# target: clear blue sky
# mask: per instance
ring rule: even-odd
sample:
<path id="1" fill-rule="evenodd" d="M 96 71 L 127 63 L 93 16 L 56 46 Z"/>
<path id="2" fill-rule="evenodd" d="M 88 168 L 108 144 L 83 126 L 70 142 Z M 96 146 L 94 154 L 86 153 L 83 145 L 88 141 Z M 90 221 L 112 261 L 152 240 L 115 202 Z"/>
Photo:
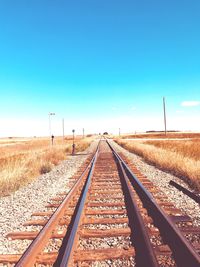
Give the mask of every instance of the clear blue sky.
<path id="1" fill-rule="evenodd" d="M 58 117 L 70 120 L 116 118 L 122 116 L 138 117 L 143 116 L 155 116 L 162 111 L 162 96 L 166 96 L 168 116 L 172 116 L 177 112 L 192 116 L 200 116 L 200 106 L 182 107 L 181 102 L 186 101 L 200 101 L 200 0 L 132 0 L 128 1 L 116 0 L 82 0 L 78 1 L 54 0 L 0 0 L 0 119 L 45 119 L 49 111 L 56 112 Z"/>

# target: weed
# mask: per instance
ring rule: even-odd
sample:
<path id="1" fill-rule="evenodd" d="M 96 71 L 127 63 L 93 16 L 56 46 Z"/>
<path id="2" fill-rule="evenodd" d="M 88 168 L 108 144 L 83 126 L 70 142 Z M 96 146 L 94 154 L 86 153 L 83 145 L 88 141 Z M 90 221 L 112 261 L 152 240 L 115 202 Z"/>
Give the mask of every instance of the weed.
<path id="1" fill-rule="evenodd" d="M 45 174 L 51 171 L 52 167 L 53 166 L 49 163 L 47 162 L 43 164 L 40 168 L 40 174 Z"/>

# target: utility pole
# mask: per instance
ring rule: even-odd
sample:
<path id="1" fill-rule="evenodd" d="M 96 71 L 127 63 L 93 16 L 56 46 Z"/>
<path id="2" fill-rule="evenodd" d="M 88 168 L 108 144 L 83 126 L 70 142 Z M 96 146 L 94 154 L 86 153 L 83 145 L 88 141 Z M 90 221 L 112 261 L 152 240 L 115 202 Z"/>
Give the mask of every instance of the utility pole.
<path id="1" fill-rule="evenodd" d="M 84 133 L 84 127 L 83 129 L 83 140 L 85 136 Z"/>
<path id="2" fill-rule="evenodd" d="M 63 138 L 63 144 L 64 142 L 64 117 L 62 120 L 62 126 Z"/>
<path id="3" fill-rule="evenodd" d="M 48 116 L 49 114 L 49 130 L 50 142 L 50 146 L 52 144 L 53 146 L 52 138 L 53 134 L 52 136 L 51 127 L 51 116 L 55 115 L 55 113 L 51 112 L 49 112 Z"/>
<path id="4" fill-rule="evenodd" d="M 119 130 L 119 137 L 121 133 L 120 132 L 120 127 Z"/>
<path id="5" fill-rule="evenodd" d="M 166 114 L 165 101 L 165 97 L 163 97 L 163 106 L 164 120 L 165 134 L 166 135 L 167 135 L 166 122 Z"/>

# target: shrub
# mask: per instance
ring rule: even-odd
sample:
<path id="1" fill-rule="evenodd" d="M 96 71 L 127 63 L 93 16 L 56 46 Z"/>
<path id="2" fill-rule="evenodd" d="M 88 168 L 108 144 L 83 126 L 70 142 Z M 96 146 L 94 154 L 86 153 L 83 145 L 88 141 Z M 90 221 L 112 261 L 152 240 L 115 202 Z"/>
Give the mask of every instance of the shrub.
<path id="1" fill-rule="evenodd" d="M 51 164 L 50 164 L 47 162 L 43 164 L 40 168 L 40 174 L 44 174 L 50 172 L 52 168 Z"/>

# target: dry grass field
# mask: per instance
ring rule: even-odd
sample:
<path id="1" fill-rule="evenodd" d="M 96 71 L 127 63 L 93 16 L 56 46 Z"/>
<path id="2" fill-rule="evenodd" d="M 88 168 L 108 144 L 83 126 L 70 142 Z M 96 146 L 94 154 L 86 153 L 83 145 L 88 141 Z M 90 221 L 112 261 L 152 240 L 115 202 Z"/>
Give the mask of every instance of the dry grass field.
<path id="1" fill-rule="evenodd" d="M 72 138 L 69 137 L 63 141 L 62 138 L 55 138 L 54 145 L 51 147 L 50 142 L 47 138 L 18 139 L 1 139 L 0 142 L 0 196 L 4 196 L 9 194 L 15 191 L 20 187 L 30 182 L 39 175 L 43 173 L 49 172 L 53 166 L 57 165 L 60 161 L 66 159 L 67 155 L 71 153 L 72 147 Z M 76 138 L 75 142 L 76 144 L 76 152 L 84 151 L 89 145 L 93 139 L 93 137 L 81 139 L 82 138 Z"/>
<path id="2" fill-rule="evenodd" d="M 171 139 L 196 138 L 200 138 L 200 133 L 181 132 L 167 132 L 167 134 L 166 136 L 164 132 L 157 132 L 153 133 L 146 133 L 130 134 L 126 134 L 119 137 L 122 139 L 134 139 L 141 138 L 150 139 L 154 138 L 155 139 L 161 139 L 165 138 Z"/>
<path id="3" fill-rule="evenodd" d="M 151 140 L 143 140 L 130 140 L 116 138 L 115 141 L 120 145 L 131 152 L 135 153 L 144 158 L 148 162 L 163 170 L 170 172 L 184 180 L 192 187 L 200 192 L 200 138 L 196 138 L 200 135 L 194 134 L 195 135 L 190 134 L 189 137 L 184 134 L 180 134 L 180 140 L 173 140 L 173 135 L 172 140 L 168 139 L 157 140 L 157 135 L 155 140 L 151 139 Z M 185 138 L 192 138 L 190 139 L 182 139 L 184 135 Z"/>

